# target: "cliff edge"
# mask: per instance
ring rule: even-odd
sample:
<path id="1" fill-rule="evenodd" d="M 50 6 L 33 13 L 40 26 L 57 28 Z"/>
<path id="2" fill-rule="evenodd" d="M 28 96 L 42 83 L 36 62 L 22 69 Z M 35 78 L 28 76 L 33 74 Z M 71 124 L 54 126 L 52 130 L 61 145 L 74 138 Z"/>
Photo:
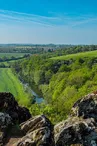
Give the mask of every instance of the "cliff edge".
<path id="1" fill-rule="evenodd" d="M 96 92 L 95 92 L 85 96 L 79 100 L 75 103 L 71 110 L 71 115 L 68 116 L 68 119 L 61 122 L 54 126 L 45 115 L 41 115 L 33 117 L 32 118 L 29 112 L 28 109 L 24 108 L 25 107 L 20 107 L 11 93 L 0 93 L 0 146 L 97 146 L 97 96 Z"/>

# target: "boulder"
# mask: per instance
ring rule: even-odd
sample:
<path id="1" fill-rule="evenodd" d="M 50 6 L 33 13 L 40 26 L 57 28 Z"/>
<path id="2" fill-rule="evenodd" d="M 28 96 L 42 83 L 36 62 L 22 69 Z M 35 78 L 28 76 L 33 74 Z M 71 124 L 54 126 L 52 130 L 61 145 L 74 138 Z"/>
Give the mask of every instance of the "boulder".
<path id="1" fill-rule="evenodd" d="M 0 129 L 3 130 L 7 128 L 11 123 L 12 125 L 12 120 L 10 116 L 8 114 L 0 112 Z"/>
<path id="2" fill-rule="evenodd" d="M 96 127 L 97 125 L 94 119 L 90 118 L 92 119 L 83 119 L 76 117 L 72 117 L 68 119 L 67 120 L 62 122 L 58 124 L 54 127 L 55 143 L 56 146 L 71 146 L 75 145 L 92 146 L 97 146 L 97 132 Z"/>
<path id="3" fill-rule="evenodd" d="M 0 111 L 0 146 L 3 145 L 4 141 L 4 139 L 8 133 L 9 130 L 12 125 L 12 121 L 11 117 L 7 114 L 5 113 L 1 113 Z"/>
<path id="4" fill-rule="evenodd" d="M 14 123 L 21 123 L 29 119 L 30 117 L 31 119 L 31 116 L 28 109 L 23 107 L 20 107 L 14 97 L 11 93 L 2 92 L 1 94 L 0 92 L 0 111 L 4 112 L 10 115 Z"/>
<path id="5" fill-rule="evenodd" d="M 86 118 L 94 118 L 97 122 L 97 94 L 91 93 L 93 94 L 89 94 L 77 101 L 74 105 L 72 109 L 72 113 L 71 111 L 72 114 L 70 115 L 74 116 Z"/>
<path id="6" fill-rule="evenodd" d="M 74 105 L 71 111 L 71 115 L 69 116 L 67 120 L 61 122 L 54 126 L 52 124 L 44 115 L 40 115 L 35 117 L 30 118 L 31 116 L 28 110 L 25 108 L 18 106 L 18 104 L 15 100 L 12 94 L 8 93 L 0 93 L 0 110 L 5 113 L 0 113 L 0 146 L 1 146 L 4 141 L 5 135 L 8 134 L 8 130 L 12 124 L 12 122 L 17 123 L 17 121 L 21 124 L 16 126 L 18 126 L 18 128 L 12 130 L 15 134 L 16 132 L 15 137 L 11 137 L 9 142 L 7 146 L 97 146 L 97 92 L 95 92 L 87 95 L 77 101 Z M 20 135 L 19 137 L 19 133 L 21 133 Z M 16 139 L 13 138 L 17 137 L 16 138 Z"/>
<path id="7" fill-rule="evenodd" d="M 19 122 L 17 123 L 21 123 L 27 121 L 30 117 L 31 119 L 31 115 L 28 109 L 24 107 L 16 106 L 15 108 L 10 111 L 10 109 L 7 113 L 12 117 L 14 123 Z"/>
<path id="8" fill-rule="evenodd" d="M 37 116 L 33 118 L 30 119 L 24 123 L 23 123 L 20 125 L 21 127 L 21 131 L 26 135 L 15 145 L 18 146 L 54 146 L 54 139 L 53 130 L 53 126 L 49 120 L 43 115 L 39 116 Z"/>
<path id="9" fill-rule="evenodd" d="M 4 111 L 2 112 L 6 111 L 4 112 L 9 111 L 10 111 L 10 110 L 15 108 L 18 104 L 15 100 L 14 96 L 10 93 L 2 92 L 0 94 L 0 111 Z"/>
<path id="10" fill-rule="evenodd" d="M 97 92 L 95 92 L 87 95 L 77 101 L 74 105 L 71 111 L 71 114 L 68 119 L 58 124 L 54 127 L 54 134 L 55 142 L 56 146 L 68 146 L 75 145 L 92 146 L 97 146 Z"/>

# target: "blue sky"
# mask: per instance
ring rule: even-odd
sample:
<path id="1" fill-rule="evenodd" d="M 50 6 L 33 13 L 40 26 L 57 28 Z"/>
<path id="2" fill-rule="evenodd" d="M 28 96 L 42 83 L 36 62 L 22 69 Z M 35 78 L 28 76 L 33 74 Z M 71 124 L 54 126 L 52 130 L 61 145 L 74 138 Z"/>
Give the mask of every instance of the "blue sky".
<path id="1" fill-rule="evenodd" d="M 35 43 L 42 44 L 50 43 L 63 44 L 97 44 L 97 0 L 0 0 L 0 43 L 28 43 L 37 44 Z"/>

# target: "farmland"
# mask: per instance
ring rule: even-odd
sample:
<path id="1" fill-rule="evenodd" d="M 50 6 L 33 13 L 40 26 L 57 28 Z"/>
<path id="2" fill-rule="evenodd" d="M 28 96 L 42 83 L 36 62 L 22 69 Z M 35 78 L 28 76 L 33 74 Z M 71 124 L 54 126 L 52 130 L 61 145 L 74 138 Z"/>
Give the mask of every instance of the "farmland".
<path id="1" fill-rule="evenodd" d="M 18 57 L 22 57 L 26 54 L 29 54 L 27 53 L 0 53 L 0 58 L 4 57 L 11 58 L 12 56 L 18 58 Z"/>
<path id="2" fill-rule="evenodd" d="M 23 86 L 18 79 L 12 72 L 10 68 L 3 68 L 1 69 L 0 67 L 0 92 L 11 92 L 16 98 L 18 102 L 19 100 L 19 103 L 25 105 L 29 104 L 29 99 L 28 95 L 25 91 Z"/>
<path id="3" fill-rule="evenodd" d="M 28 106 L 30 102 L 30 98 L 28 97 L 30 97 L 29 93 L 25 92 L 25 90 L 23 84 L 21 83 L 16 75 L 14 75 L 11 69 L 12 68 L 9 68 L 10 63 L 15 61 L 14 58 L 12 60 L 8 61 L 1 62 L 3 61 L 1 59 L 0 66 L 0 92 L 11 92 L 16 98 L 19 103 L 19 104 L 23 105 Z M 5 58 L 5 61 L 7 59 L 6 58 L 8 59 L 13 58 L 11 57 L 19 58 L 24 56 L 26 54 L 24 53 L 0 53 L 0 58 L 3 59 Z"/>
<path id="4" fill-rule="evenodd" d="M 23 59 L 29 56 L 31 54 L 27 53 L 0 53 L 0 68 L 5 68 L 6 66 L 6 68 L 10 66 L 12 62 L 16 61 L 20 59 Z"/>

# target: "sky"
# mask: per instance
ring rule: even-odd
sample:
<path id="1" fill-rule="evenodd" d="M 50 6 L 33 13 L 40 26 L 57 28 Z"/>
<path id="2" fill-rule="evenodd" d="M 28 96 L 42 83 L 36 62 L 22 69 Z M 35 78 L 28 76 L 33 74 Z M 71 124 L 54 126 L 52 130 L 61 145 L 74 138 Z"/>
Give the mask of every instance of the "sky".
<path id="1" fill-rule="evenodd" d="M 47 44 L 51 43 L 56 44 L 97 44 L 97 0 L 0 0 L 0 43 L 3 44 L 17 43 L 34 44 Z"/>

